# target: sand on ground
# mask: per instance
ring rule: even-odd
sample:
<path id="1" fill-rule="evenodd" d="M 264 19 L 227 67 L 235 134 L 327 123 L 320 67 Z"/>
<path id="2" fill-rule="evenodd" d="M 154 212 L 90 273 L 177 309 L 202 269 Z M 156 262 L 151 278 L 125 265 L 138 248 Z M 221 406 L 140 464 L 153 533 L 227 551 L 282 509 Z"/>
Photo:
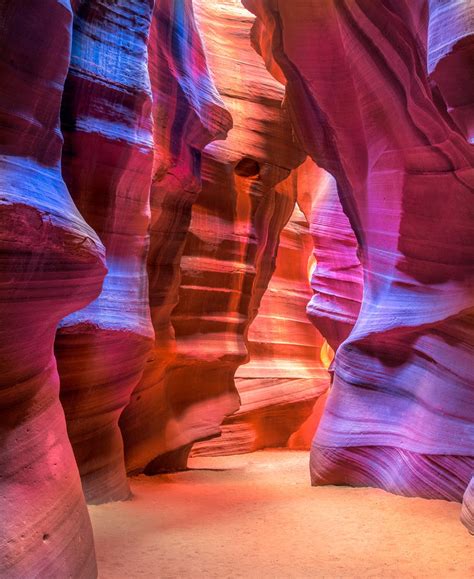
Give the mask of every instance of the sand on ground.
<path id="1" fill-rule="evenodd" d="M 283 451 L 263 451 L 239 456 L 190 459 L 190 471 L 169 475 L 133 478 L 131 484 L 134 497 L 130 501 L 90 507 L 96 543 L 100 579 L 158 578 L 163 579 L 252 578 L 474 578 L 474 539 L 459 522 L 460 505 L 444 501 L 399 497 L 377 489 L 338 487 L 310 487 L 307 452 Z"/>

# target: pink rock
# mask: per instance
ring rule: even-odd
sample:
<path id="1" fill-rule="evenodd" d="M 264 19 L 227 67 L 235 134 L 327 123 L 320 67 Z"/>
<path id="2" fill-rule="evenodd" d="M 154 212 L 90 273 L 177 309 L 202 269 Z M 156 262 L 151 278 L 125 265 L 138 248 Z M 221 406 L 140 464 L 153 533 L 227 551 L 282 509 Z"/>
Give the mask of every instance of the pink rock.
<path id="1" fill-rule="evenodd" d="M 280 109 L 284 88 L 273 80 L 249 45 L 249 32 L 253 19 L 237 0 L 228 0 L 222 4 L 195 2 L 197 20 L 205 42 L 207 61 L 213 71 L 218 89 L 235 123 L 226 141 L 217 141 L 207 146 L 202 163 L 202 190 L 193 208 L 192 219 L 181 263 L 182 276 L 177 305 L 171 316 L 176 342 L 170 341 L 164 350 L 157 349 L 155 359 L 146 370 L 143 380 L 122 420 L 123 428 L 135 428 L 133 436 L 126 434 L 124 439 L 132 441 L 127 449 L 129 471 L 143 468 L 144 459 L 153 460 L 146 472 L 185 467 L 187 454 L 193 442 L 219 435 L 223 418 L 238 409 L 239 401 L 234 382 L 235 371 L 247 358 L 245 336 L 273 271 L 279 233 L 292 213 L 295 199 L 275 192 L 274 186 L 287 177 L 292 168 L 300 164 L 304 156 L 291 140 L 291 131 L 286 114 Z M 150 418 L 144 421 L 138 411 L 139 404 Z M 167 324 L 162 324 L 162 332 L 166 332 Z"/>
<path id="2" fill-rule="evenodd" d="M 335 352 L 349 335 L 357 320 L 362 299 L 363 283 L 363 271 L 357 254 L 358 248 L 356 239 L 348 219 L 343 210 L 338 195 L 336 182 L 329 174 L 319 169 L 324 174 L 322 185 L 315 195 L 311 210 L 311 232 L 313 239 L 315 256 L 317 264 L 312 275 L 311 284 L 314 294 L 308 304 L 307 309 L 308 317 L 324 336 Z M 309 174 L 315 174 L 314 168 Z"/>
<path id="3" fill-rule="evenodd" d="M 0 411 L 0 575 L 4 578 L 35 577 L 67 577 L 88 578 L 97 576 L 92 532 L 59 398 L 59 380 L 52 348 L 56 327 L 61 318 L 82 307 L 98 296 L 105 273 L 104 248 L 96 235 L 82 218 L 73 203 L 61 175 L 61 136 L 59 114 L 64 82 L 69 64 L 72 23 L 72 14 L 68 2 L 52 0 L 0 4 L 0 37 L 2 89 L 0 93 L 0 230 Z"/>
<path id="4" fill-rule="evenodd" d="M 360 314 L 354 328 L 337 352 L 334 384 L 313 447 L 311 464 L 313 483 L 373 484 L 400 493 L 460 500 L 474 469 L 474 413 L 472 378 L 474 336 L 472 318 L 473 229 L 472 225 L 473 153 L 463 133 L 441 109 L 439 92 L 433 94 L 426 69 L 427 2 L 408 3 L 318 3 L 305 0 L 281 4 L 270 0 L 244 0 L 261 19 L 254 38 L 266 38 L 259 48 L 263 54 L 271 46 L 272 56 L 287 78 L 287 100 L 294 127 L 307 152 L 336 178 L 342 206 L 357 237 L 364 276 L 364 291 Z"/>
<path id="5" fill-rule="evenodd" d="M 474 14 L 474 7 L 472 3 L 461 0 L 453 0 L 446 2 L 439 0 L 429 0 L 430 13 L 428 35 L 428 69 L 431 80 L 442 93 L 441 108 L 446 107 L 451 117 L 472 144 L 474 137 L 474 78 L 472 72 L 474 56 L 474 34 L 473 30 Z"/>

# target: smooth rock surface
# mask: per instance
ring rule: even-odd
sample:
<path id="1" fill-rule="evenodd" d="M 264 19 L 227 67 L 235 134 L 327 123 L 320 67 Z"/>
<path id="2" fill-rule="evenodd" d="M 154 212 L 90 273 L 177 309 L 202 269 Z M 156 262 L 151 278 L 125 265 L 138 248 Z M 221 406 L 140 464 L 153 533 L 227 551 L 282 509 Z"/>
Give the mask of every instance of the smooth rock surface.
<path id="1" fill-rule="evenodd" d="M 311 414 L 317 398 L 325 392 L 329 385 L 329 375 L 321 360 L 321 349 L 325 341 L 311 324 L 306 316 L 306 306 L 312 295 L 308 267 L 314 249 L 306 218 L 297 205 L 281 234 L 274 273 L 260 303 L 258 314 L 250 326 L 247 337 L 248 342 L 249 362 L 239 367 L 235 375 L 235 383 L 240 399 L 240 409 L 222 423 L 220 437 L 197 444 L 193 447 L 192 455 L 213 455 L 249 452 L 263 448 L 287 446 L 290 436 L 295 434 Z M 309 448 L 315 429 L 299 436 L 298 447 Z"/>
<path id="2" fill-rule="evenodd" d="M 178 385 L 176 391 L 169 394 L 164 383 L 166 370 L 174 362 L 178 350 L 171 314 L 178 301 L 181 275 L 180 266 L 193 206 L 201 189 L 201 150 L 213 139 L 224 139 L 233 122 L 215 87 L 209 71 L 199 32 L 196 25 L 192 1 L 178 2 L 163 0 L 155 4 L 149 44 L 149 66 L 153 98 L 153 110 L 155 155 L 151 191 L 151 206 L 150 249 L 148 257 L 149 301 L 155 337 L 154 347 L 145 364 L 143 376 L 133 393 L 131 399 L 120 420 L 120 426 L 124 439 L 126 468 L 130 472 L 143 471 L 156 456 L 165 454 L 161 467 L 167 469 L 186 462 L 187 452 L 180 449 L 181 442 L 174 440 L 173 400 L 170 396 L 180 396 L 184 386 Z M 180 425 L 176 429 L 179 436 Z"/>
<path id="3" fill-rule="evenodd" d="M 59 380 L 53 349 L 56 326 L 63 317 L 85 306 L 99 295 L 105 273 L 104 248 L 95 233 L 84 221 L 74 205 L 61 175 L 62 140 L 59 116 L 64 83 L 69 65 L 72 30 L 72 14 L 68 1 L 46 0 L 40 2 L 0 3 L 0 76 L 2 83 L 0 94 L 0 461 L 0 576 L 6 579 L 33 577 L 74 577 L 88 579 L 97 576 L 92 531 L 59 397 Z"/>
<path id="4" fill-rule="evenodd" d="M 75 3 L 71 60 L 62 103 L 61 117 L 65 143 L 62 159 L 62 171 L 72 196 L 83 216 L 99 235 L 106 248 L 108 272 L 101 295 L 92 304 L 62 320 L 54 348 L 61 380 L 61 401 L 65 411 L 69 435 L 78 465 L 85 494 L 89 502 L 97 503 L 127 498 L 129 493 L 123 455 L 123 446 L 118 420 L 142 374 L 146 358 L 152 346 L 153 332 L 148 303 L 148 281 L 146 267 L 150 213 L 149 201 L 154 149 L 151 112 L 152 98 L 147 64 L 148 50 L 147 46 L 153 6 L 152 1 L 120 0 L 112 3 L 95 0 L 86 0 Z"/>
<path id="5" fill-rule="evenodd" d="M 422 0 L 414 2 L 314 2 L 303 0 L 287 3 L 270 0 L 244 0 L 244 4 L 258 15 L 259 22 L 254 30 L 254 43 L 275 75 L 287 78 L 287 104 L 298 139 L 314 160 L 336 178 L 340 201 L 357 238 L 364 279 L 362 306 L 355 327 L 336 353 L 334 383 L 311 453 L 313 483 L 373 484 L 403 494 L 460 500 L 474 470 L 474 391 L 472 377 L 474 342 L 473 309 L 474 221 L 472 198 L 474 187 L 473 151 L 464 133 L 447 114 L 427 69 L 428 2 Z"/>
<path id="6" fill-rule="evenodd" d="M 146 469 L 149 473 L 184 467 L 192 443 L 218 435 L 222 421 L 239 408 L 239 398 L 234 382 L 235 371 L 247 358 L 246 333 L 272 274 L 280 232 L 290 217 L 296 200 L 294 190 L 280 191 L 275 189 L 304 158 L 304 154 L 293 142 L 288 118 L 282 107 L 283 87 L 273 79 L 251 47 L 249 37 L 253 18 L 237 0 L 227 0 L 221 3 L 195 2 L 196 18 L 204 43 L 206 58 L 224 103 L 233 119 L 233 127 L 226 140 L 211 142 L 204 151 L 201 169 L 202 189 L 192 209 L 192 216 L 180 263 L 181 275 L 176 307 L 171 312 L 171 334 L 168 323 L 162 326 L 163 341 L 159 342 L 142 380 L 122 418 L 129 472 Z M 155 327 L 163 322 L 163 309 L 153 314 Z M 162 275 L 155 262 L 151 266 L 155 274 Z M 187 190 L 194 191 L 193 182 L 188 179 Z M 175 305 L 168 298 L 160 304 Z M 153 310 L 154 291 L 152 287 L 151 296 Z"/>

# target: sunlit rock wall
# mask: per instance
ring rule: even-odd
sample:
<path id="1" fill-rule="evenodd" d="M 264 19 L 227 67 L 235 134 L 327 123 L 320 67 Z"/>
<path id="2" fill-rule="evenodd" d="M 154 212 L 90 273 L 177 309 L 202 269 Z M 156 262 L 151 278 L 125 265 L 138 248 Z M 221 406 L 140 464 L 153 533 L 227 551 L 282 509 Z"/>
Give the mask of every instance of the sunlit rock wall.
<path id="1" fill-rule="evenodd" d="M 316 265 L 311 276 L 311 286 L 314 293 L 307 306 L 308 317 L 324 336 L 332 350 L 336 351 L 352 330 L 359 314 L 362 299 L 363 275 L 362 269 L 357 253 L 358 248 L 356 237 L 340 203 L 335 179 L 328 173 L 309 161 L 301 169 L 300 182 L 299 187 L 304 189 L 313 188 L 312 202 L 309 218 L 311 225 L 310 229 L 313 240 Z"/>
<path id="2" fill-rule="evenodd" d="M 449 117 L 434 79 L 428 79 L 427 56 L 428 2 L 310 2 L 303 0 L 287 3 L 262 0 L 244 0 L 260 18 L 254 37 L 270 68 L 278 66 L 287 79 L 287 103 L 298 138 L 315 161 L 336 178 L 340 201 L 355 233 L 364 274 L 363 299 L 355 327 L 337 351 L 334 382 L 312 450 L 311 467 L 313 482 L 379 486 L 403 494 L 461 500 L 474 470 L 473 305 L 473 152 L 462 129 Z"/>
<path id="3" fill-rule="evenodd" d="M 0 576 L 5 577 L 94 577 L 96 573 L 92 535 L 81 485 L 91 503 L 129 497 L 125 473 L 183 468 L 193 444 L 195 453 L 239 452 L 269 446 L 305 447 L 328 402 L 311 454 L 312 482 L 379 486 L 398 493 L 463 501 L 462 521 L 474 531 L 473 249 L 473 171 L 472 4 L 466 1 L 243 0 L 259 17 L 252 36 L 259 55 L 249 46 L 253 18 L 237 0 L 206 1 L 192 0 L 28 0 L 0 3 L 0 225 Z M 313 238 L 315 267 L 308 287 L 310 234 Z M 320 334 L 303 318 L 307 301 L 309 317 Z M 328 366 L 334 382 L 327 397 Z"/>
<path id="4" fill-rule="evenodd" d="M 208 68 L 191 1 L 177 3 L 170 0 L 162 0 L 155 4 L 149 44 L 149 68 L 152 87 L 155 155 L 151 193 L 151 208 L 150 249 L 148 258 L 149 300 L 155 336 L 154 348 L 147 360 L 143 376 L 120 420 L 120 425 L 124 439 L 126 467 L 129 472 L 141 471 L 160 453 L 176 449 L 176 445 L 168 441 L 173 423 L 170 414 L 169 394 L 164 385 L 164 375 L 168 366 L 174 361 L 177 351 L 174 328 L 170 316 L 177 303 L 180 280 L 180 263 L 191 217 L 191 210 L 201 188 L 201 149 L 215 139 L 224 139 L 232 124 L 232 120 L 216 90 Z M 176 395 L 180 396 L 185 384 L 176 387 Z M 205 381 L 199 387 L 205 391 Z"/>
<path id="5" fill-rule="evenodd" d="M 142 374 L 146 357 L 152 345 L 153 331 L 149 312 L 146 258 L 150 213 L 149 202 L 153 157 L 151 93 L 147 63 L 147 46 L 153 1 L 122 0 L 112 3 L 83 0 L 75 3 L 71 60 L 62 103 L 61 117 L 65 143 L 62 160 L 62 172 L 74 200 L 85 219 L 97 232 L 106 248 L 108 271 L 100 297 L 87 307 L 62 320 L 54 347 L 61 381 L 61 400 L 65 411 L 69 435 L 79 468 L 86 498 L 93 503 L 127 498 L 129 492 L 124 465 L 122 440 L 118 420 Z"/>
<path id="6" fill-rule="evenodd" d="M 127 450 L 130 471 L 142 469 L 146 458 L 150 463 L 146 472 L 183 467 L 192 442 L 218 435 L 222 420 L 239 408 L 239 398 L 234 383 L 235 370 L 248 358 L 244 337 L 273 271 L 279 233 L 291 215 L 295 200 L 293 195 L 277 193 L 274 189 L 305 156 L 292 142 L 290 124 L 281 107 L 283 88 L 275 82 L 249 44 L 249 32 L 253 19 L 237 0 L 219 3 L 195 2 L 196 18 L 204 40 L 206 56 L 218 90 L 233 119 L 234 127 L 225 141 L 216 141 L 207 147 L 202 158 L 202 189 L 195 204 L 182 258 L 178 303 L 170 316 L 175 338 L 170 347 L 174 351 L 163 364 L 162 352 L 157 349 L 155 359 L 147 369 L 133 406 L 146 406 L 150 419 L 146 425 L 137 413 L 137 444 Z M 122 420 L 130 425 L 131 412 L 128 408 Z"/>
<path id="7" fill-rule="evenodd" d="M 61 318 L 82 307 L 99 295 L 105 271 L 104 249 L 97 236 L 80 215 L 72 201 L 61 175 L 62 140 L 59 115 L 64 83 L 69 65 L 72 30 L 72 12 L 67 1 L 45 0 L 41 2 L 0 3 L 0 177 L 0 537 L 0 574 L 1 578 L 52 577 L 74 577 L 88 579 L 96 575 L 93 538 L 78 471 L 67 435 L 66 425 L 59 398 L 59 381 L 53 349 L 56 327 Z"/>
<path id="8" fill-rule="evenodd" d="M 340 203 L 335 180 L 330 174 L 316 165 L 309 157 L 302 166 L 297 169 L 295 185 L 298 193 L 298 202 L 311 226 L 310 230 L 313 241 L 314 262 L 311 268 L 311 286 L 314 292 L 307 306 L 307 316 L 325 338 L 320 355 L 322 362 L 329 372 L 332 380 L 334 374 L 333 361 L 335 352 L 351 331 L 359 314 L 363 288 L 362 269 L 357 253 L 357 242 L 353 231 Z M 290 439 L 289 446 L 298 448 L 309 446 L 307 440 L 311 441 L 323 415 L 328 392 L 318 398 L 311 415 L 298 431 Z"/>
<path id="9" fill-rule="evenodd" d="M 235 383 L 241 401 L 239 410 L 222 423 L 222 436 L 193 446 L 193 454 L 231 454 L 254 451 L 262 448 L 286 446 L 291 435 L 295 434 L 309 417 L 317 400 L 328 388 L 329 376 L 321 360 L 321 350 L 324 340 L 306 318 L 306 306 L 312 295 L 309 279 L 313 246 L 307 221 L 300 209 L 296 206 L 289 221 L 281 233 L 275 270 L 260 304 L 257 316 L 250 326 L 247 337 L 249 362 L 237 369 Z M 314 429 L 306 439 L 299 437 L 298 447 L 309 447 Z M 292 174 L 288 179 L 289 183 L 277 186 L 279 190 L 284 186 L 295 187 L 295 180 Z"/>

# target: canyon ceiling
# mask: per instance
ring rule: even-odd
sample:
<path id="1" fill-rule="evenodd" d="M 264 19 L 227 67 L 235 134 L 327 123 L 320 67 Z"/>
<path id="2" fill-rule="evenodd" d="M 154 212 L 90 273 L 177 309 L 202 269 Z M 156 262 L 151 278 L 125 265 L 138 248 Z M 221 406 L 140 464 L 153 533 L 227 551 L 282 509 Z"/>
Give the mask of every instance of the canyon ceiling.
<path id="1" fill-rule="evenodd" d="M 129 498 L 127 474 L 167 472 L 186 468 L 188 455 L 234 454 L 270 447 L 310 448 L 311 483 L 374 486 L 399 494 L 463 502 L 462 521 L 474 534 L 474 74 L 474 6 L 467 0 L 28 0 L 0 3 L 0 521 L 0 576 L 5 577 L 95 577 L 97 572 L 87 505 Z"/>

